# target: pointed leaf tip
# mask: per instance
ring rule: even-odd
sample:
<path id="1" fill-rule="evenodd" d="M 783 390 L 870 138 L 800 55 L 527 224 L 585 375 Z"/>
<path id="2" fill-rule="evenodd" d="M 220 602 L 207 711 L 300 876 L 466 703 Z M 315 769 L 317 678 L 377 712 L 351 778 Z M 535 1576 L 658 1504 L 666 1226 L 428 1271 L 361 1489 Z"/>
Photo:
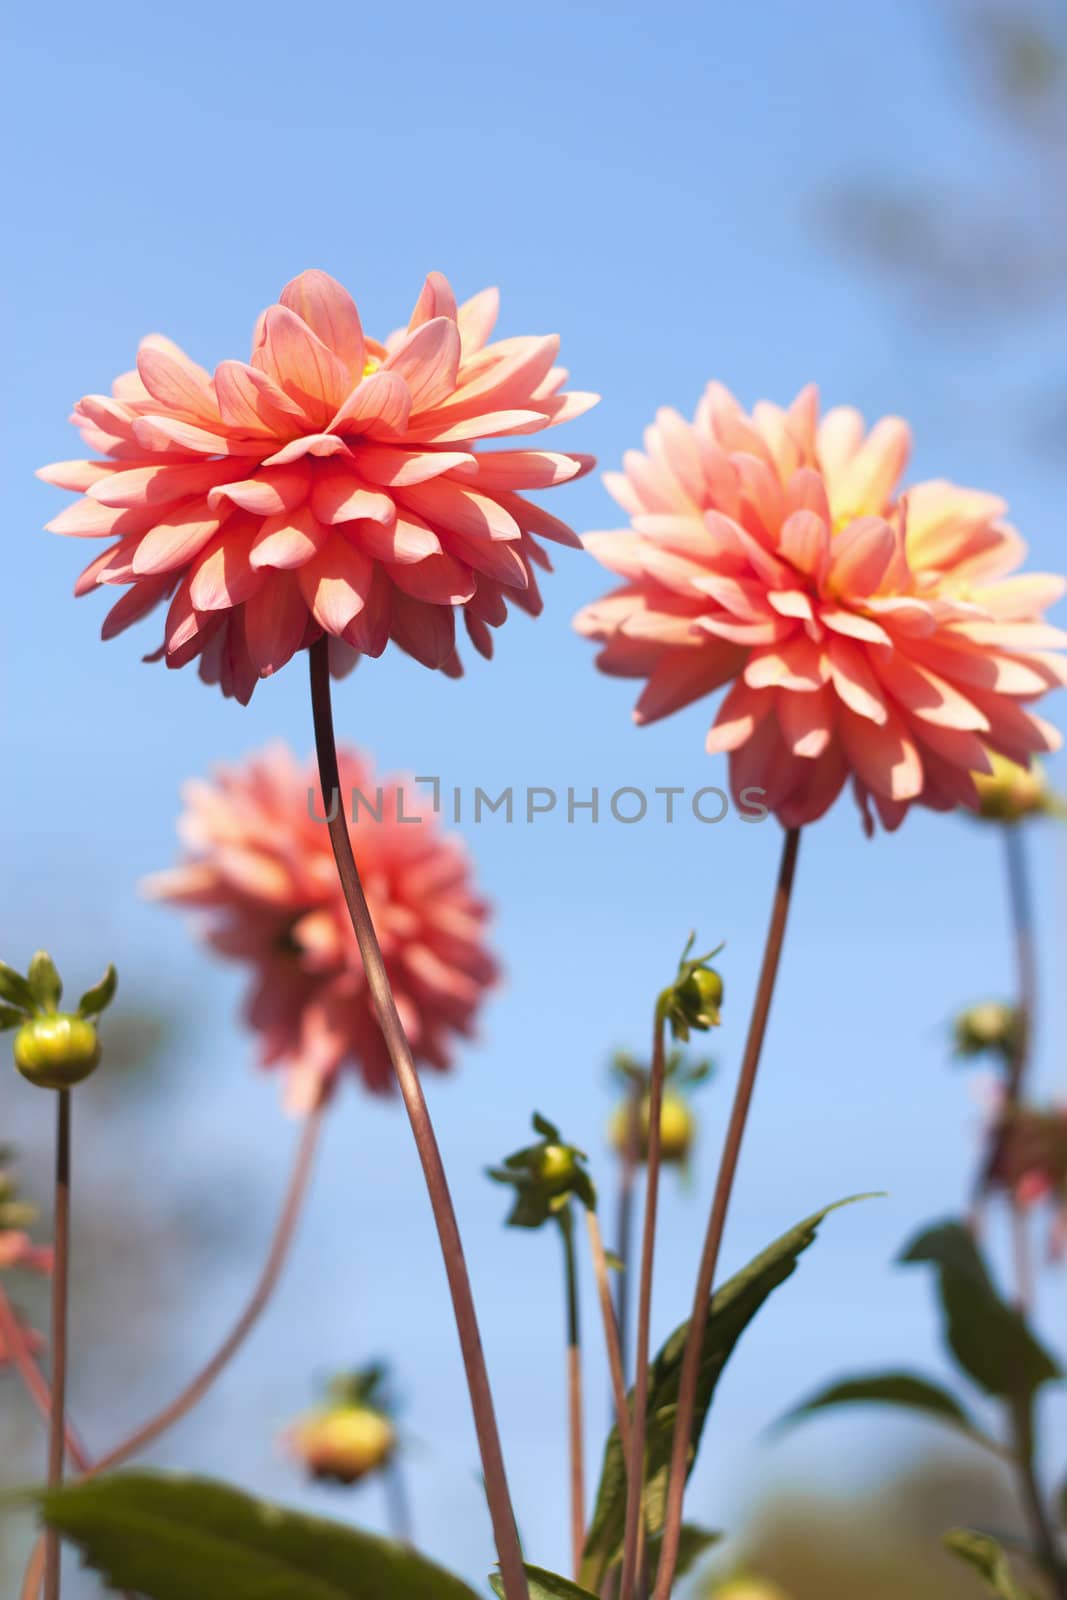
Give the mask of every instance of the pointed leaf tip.
<path id="1" fill-rule="evenodd" d="M 32 956 L 28 972 L 28 983 L 36 1005 L 40 1010 L 53 1011 L 57 1008 L 62 995 L 62 982 L 57 969 L 50 955 L 45 950 L 39 950 Z"/>
<path id="2" fill-rule="evenodd" d="M 81 1016 L 86 1017 L 100 1014 L 109 1006 L 116 993 L 118 981 L 117 971 L 113 965 L 109 964 L 103 978 L 94 986 L 85 992 L 81 998 L 78 1009 Z"/>

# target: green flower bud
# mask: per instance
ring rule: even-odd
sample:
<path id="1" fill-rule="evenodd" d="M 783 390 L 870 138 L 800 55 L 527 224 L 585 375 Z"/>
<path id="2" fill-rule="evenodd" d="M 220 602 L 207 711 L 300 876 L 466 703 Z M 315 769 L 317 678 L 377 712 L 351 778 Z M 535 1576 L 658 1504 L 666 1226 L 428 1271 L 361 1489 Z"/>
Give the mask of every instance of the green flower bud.
<path id="1" fill-rule="evenodd" d="M 998 1052 L 1010 1059 L 1018 1050 L 1024 1022 L 1022 1015 L 1016 1008 L 1004 1003 L 988 1001 L 970 1008 L 957 1016 L 954 1023 L 955 1050 L 958 1057 L 969 1058 L 988 1052 Z"/>
<path id="2" fill-rule="evenodd" d="M 563 1144 L 550 1142 L 538 1149 L 533 1159 L 536 1178 L 545 1186 L 549 1193 L 556 1194 L 572 1189 L 578 1168 L 577 1153 L 574 1148 Z"/>
<path id="3" fill-rule="evenodd" d="M 397 1441 L 394 1427 L 388 1418 L 378 1411 L 364 1405 L 348 1405 L 320 1409 L 295 1424 L 286 1436 L 289 1448 L 315 1479 L 353 1485 L 384 1467 L 395 1453 Z"/>
<path id="4" fill-rule="evenodd" d="M 1013 824 L 1033 815 L 1044 815 L 1057 810 L 1057 804 L 1042 767 L 1036 762 L 1029 766 L 1021 766 L 998 754 L 991 752 L 992 772 L 988 774 L 972 773 L 980 798 L 979 815 L 983 820 Z"/>
<path id="5" fill-rule="evenodd" d="M 13 1050 L 16 1067 L 27 1080 L 39 1086 L 57 1090 L 68 1089 L 88 1077 L 95 1069 L 101 1059 L 101 1048 L 95 1025 L 75 1015 L 54 1013 L 38 1016 L 25 1023 L 15 1036 Z"/>
<path id="6" fill-rule="evenodd" d="M 695 1119 L 687 1101 L 683 1096 L 668 1091 L 664 1094 L 661 1106 L 660 1127 L 661 1160 L 667 1164 L 684 1165 L 691 1151 L 695 1135 Z M 631 1104 L 625 1102 L 614 1111 L 609 1127 L 609 1138 L 614 1149 L 622 1156 L 629 1150 Z M 641 1108 L 638 1151 L 641 1161 L 647 1160 L 650 1125 L 650 1100 L 646 1095 Z"/>
<path id="7" fill-rule="evenodd" d="M 721 1008 L 724 996 L 724 985 L 721 977 L 713 968 L 697 967 L 676 990 L 677 1001 L 689 1026 L 703 1031 L 719 1025 L 721 1020 Z"/>
<path id="8" fill-rule="evenodd" d="M 716 1586 L 712 1592 L 713 1600 L 789 1600 L 787 1593 L 777 1584 L 763 1578 L 742 1575 L 729 1579 L 724 1583 Z"/>

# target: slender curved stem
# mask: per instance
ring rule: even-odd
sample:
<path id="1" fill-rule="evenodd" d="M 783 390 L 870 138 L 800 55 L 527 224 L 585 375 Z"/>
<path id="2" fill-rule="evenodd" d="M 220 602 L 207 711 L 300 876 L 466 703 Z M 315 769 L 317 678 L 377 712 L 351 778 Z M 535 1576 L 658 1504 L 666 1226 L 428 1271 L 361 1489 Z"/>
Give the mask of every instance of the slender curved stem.
<path id="1" fill-rule="evenodd" d="M 679 1552 L 684 1494 L 694 1424 L 700 1363 L 710 1298 L 769 1017 L 789 913 L 799 846 L 799 829 L 786 831 L 759 982 L 710 1214 L 680 1378 L 679 1397 L 674 1430 L 662 1545 L 653 1600 L 669 1600 Z"/>
<path id="2" fill-rule="evenodd" d="M 374 1009 L 405 1105 L 422 1166 L 442 1250 L 467 1379 L 501 1574 L 507 1600 L 530 1600 L 467 1266 L 445 1171 L 412 1053 L 403 1029 L 351 845 L 341 791 L 332 713 L 328 639 L 325 635 L 309 649 L 311 695 L 320 780 L 338 874 L 359 947 Z"/>
<path id="3" fill-rule="evenodd" d="M 52 1371 L 47 1484 L 51 1490 L 62 1483 L 66 1454 L 66 1435 L 65 1430 L 69 1332 L 68 1322 L 70 1250 L 71 1136 L 71 1090 L 63 1088 L 57 1095 L 55 1179 L 54 1259 L 52 1282 L 51 1352 Z M 61 1546 L 58 1532 L 49 1528 L 45 1538 L 44 1579 L 44 1600 L 60 1600 Z"/>
<path id="4" fill-rule="evenodd" d="M 616 1313 L 623 1370 L 627 1369 L 629 1338 L 629 1285 L 632 1249 L 633 1223 L 633 1201 L 641 1149 L 641 1118 L 644 1089 L 640 1081 L 635 1078 L 629 1094 L 625 1144 L 620 1157 L 617 1232 L 617 1252 L 621 1264 L 616 1283 Z"/>
<path id="5" fill-rule="evenodd" d="M 414 1541 L 413 1519 L 405 1474 L 400 1452 L 396 1452 L 388 1465 L 385 1474 L 384 1484 L 390 1533 L 394 1541 L 412 1548 Z"/>
<path id="6" fill-rule="evenodd" d="M 616 1421 L 625 1461 L 629 1459 L 630 1443 L 629 1414 L 626 1396 L 626 1385 L 619 1332 L 612 1300 L 606 1255 L 598 1216 L 594 1210 L 586 1209 L 586 1220 L 594 1273 L 605 1336 Z"/>
<path id="7" fill-rule="evenodd" d="M 1005 1120 L 1010 1119 L 1023 1101 L 1031 1062 L 1038 1001 L 1037 931 L 1022 822 L 1003 828 L 1009 905 L 1016 964 L 1016 1004 L 1019 1021 L 1007 1067 L 1006 1090 L 1000 1125 L 991 1130 L 984 1174 L 995 1160 L 997 1142 Z M 1034 1424 L 1031 1399 L 1008 1402 L 1007 1408 L 1022 1501 L 1035 1545 L 1060 1600 L 1067 1600 L 1067 1576 L 1034 1465 Z M 1013 1192 L 1010 1199 L 1015 1277 L 1016 1302 L 1025 1316 L 1032 1300 L 1032 1275 L 1027 1212 Z"/>
<path id="8" fill-rule="evenodd" d="M 26 1339 L 24 1330 L 4 1289 L 0 1283 L 0 1340 L 9 1351 L 29 1395 L 45 1422 L 49 1424 L 52 1414 L 52 1397 L 49 1383 L 40 1369 Z M 90 1457 L 69 1418 L 66 1422 L 66 1453 L 80 1472 L 88 1469 Z"/>
<path id="9" fill-rule="evenodd" d="M 1026 850 L 1021 823 L 1004 827 L 1008 889 L 1017 973 L 1016 1003 L 1022 1023 L 1017 1031 L 1016 1044 L 1008 1065 L 1008 1096 L 1010 1103 L 1016 1104 L 1022 1095 L 1030 1062 L 1032 1041 L 1036 1022 L 1038 986 L 1036 929 Z"/>
<path id="10" fill-rule="evenodd" d="M 174 1400 L 91 1466 L 88 1474 L 94 1476 L 119 1464 L 144 1449 L 190 1411 L 205 1395 L 244 1343 L 272 1297 L 288 1257 L 304 1203 L 323 1124 L 324 1108 L 320 1103 L 307 1117 L 298 1144 L 295 1163 L 264 1268 L 249 1301 L 232 1329 L 213 1356 Z"/>
<path id="11" fill-rule="evenodd" d="M 1033 1397 L 1025 1394 L 1014 1401 L 1009 1401 L 1007 1406 L 1022 1501 L 1041 1564 L 1053 1585 L 1057 1600 L 1067 1600 L 1067 1574 L 1037 1477 L 1034 1462 Z"/>
<path id="12" fill-rule="evenodd" d="M 576 1580 L 580 1571 L 585 1539 L 585 1490 L 583 1416 L 583 1383 L 580 1315 L 572 1207 L 559 1214 L 564 1260 L 566 1319 L 570 1507 L 571 1513 L 571 1537 L 573 1572 Z"/>
<path id="13" fill-rule="evenodd" d="M 42 1535 L 33 1547 L 24 1575 L 20 1591 L 20 1600 L 38 1600 L 44 1576 L 47 1535 Z"/>
<path id="14" fill-rule="evenodd" d="M 644 1475 L 653 1276 L 661 1159 L 661 1127 L 663 1090 L 665 1074 L 665 1021 L 658 1002 L 654 1020 L 652 1057 L 649 1089 L 646 1192 L 636 1335 L 636 1365 L 633 1394 L 630 1449 L 627 1464 L 627 1494 L 623 1565 L 618 1600 L 633 1600 L 641 1561 Z"/>

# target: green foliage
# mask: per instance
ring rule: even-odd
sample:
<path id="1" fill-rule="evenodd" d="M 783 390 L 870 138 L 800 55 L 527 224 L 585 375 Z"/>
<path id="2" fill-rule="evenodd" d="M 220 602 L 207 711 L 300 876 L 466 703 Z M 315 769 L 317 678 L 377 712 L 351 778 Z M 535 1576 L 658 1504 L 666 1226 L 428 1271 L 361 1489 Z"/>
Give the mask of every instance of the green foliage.
<path id="1" fill-rule="evenodd" d="M 782 1236 L 714 1294 L 709 1303 L 699 1371 L 690 1471 L 718 1380 L 740 1336 L 773 1291 L 793 1274 L 800 1255 L 812 1244 L 825 1217 L 849 1201 L 841 1201 L 818 1212 Z M 643 1498 L 644 1512 L 651 1537 L 661 1533 L 682 1361 L 689 1328 L 688 1321 L 677 1328 L 653 1360 L 649 1374 L 647 1424 L 646 1481 Z M 626 1467 L 617 1429 L 612 1430 L 606 1445 L 594 1515 L 588 1533 L 579 1581 L 598 1591 L 609 1569 L 621 1554 L 625 1527 Z"/>
<path id="2" fill-rule="evenodd" d="M 680 1531 L 679 1547 L 675 1570 L 676 1580 L 687 1575 L 707 1551 L 722 1540 L 723 1535 L 718 1532 L 704 1529 L 694 1524 L 683 1524 Z M 650 1568 L 654 1573 L 658 1564 L 662 1539 L 659 1535 L 648 1541 L 649 1563 Z"/>
<path id="3" fill-rule="evenodd" d="M 990 1536 L 969 1530 L 955 1528 L 944 1536 L 944 1545 L 962 1561 L 974 1568 L 983 1579 L 989 1592 L 1003 1600 L 1038 1600 L 1032 1590 L 1022 1587 L 1013 1575 L 1006 1552 L 1000 1544 Z"/>
<path id="4" fill-rule="evenodd" d="M 900 1259 L 905 1263 L 922 1262 L 932 1264 L 937 1271 L 947 1341 L 960 1367 L 989 1395 L 1026 1400 L 1043 1384 L 1063 1376 L 1058 1363 L 1031 1332 L 1022 1314 L 1000 1297 L 969 1231 L 959 1223 L 951 1222 L 925 1230 L 907 1247 Z"/>
<path id="5" fill-rule="evenodd" d="M 110 963 L 102 979 L 82 995 L 78 1008 L 79 1015 L 85 1018 L 99 1014 L 109 1006 L 117 991 L 118 977 L 115 967 Z"/>
<path id="6" fill-rule="evenodd" d="M 390 1389 L 390 1373 L 387 1365 L 381 1361 L 370 1363 L 362 1368 L 336 1374 L 330 1378 L 326 1388 L 328 1398 L 332 1404 L 339 1406 L 364 1407 L 375 1410 L 384 1415 L 390 1415 L 394 1409 Z"/>
<path id="7" fill-rule="evenodd" d="M 112 1588 L 133 1591 L 149 1600 L 291 1600 L 456 1600 L 477 1600 L 464 1583 L 402 1546 L 330 1521 L 294 1513 L 250 1497 L 223 1484 L 197 1478 L 138 1472 L 80 1482 L 38 1497 L 43 1519 L 81 1549 L 86 1561 Z"/>
<path id="8" fill-rule="evenodd" d="M 31 960 L 28 975 L 29 986 L 38 1009 L 49 1012 L 57 1009 L 62 993 L 62 982 L 55 965 L 48 953 L 42 950 L 35 953 Z"/>
<path id="9" fill-rule="evenodd" d="M 850 1404 L 875 1403 L 903 1408 L 949 1424 L 976 1442 L 1000 1454 L 1002 1447 L 979 1429 L 954 1396 L 926 1378 L 904 1371 L 862 1375 L 838 1381 L 822 1389 L 787 1414 L 780 1425 L 787 1426 L 819 1411 Z"/>
<path id="10" fill-rule="evenodd" d="M 566 1578 L 528 1564 L 523 1567 L 528 1580 L 530 1600 L 598 1600 L 590 1591 L 575 1584 Z M 503 1599 L 505 1593 L 502 1580 L 498 1574 L 493 1574 L 489 1580 L 495 1594 Z"/>
<path id="11" fill-rule="evenodd" d="M 35 1009 L 35 1003 L 33 993 L 27 980 L 5 963 L 0 962 L 0 1000 L 8 1003 L 27 1015 L 32 1014 Z"/>

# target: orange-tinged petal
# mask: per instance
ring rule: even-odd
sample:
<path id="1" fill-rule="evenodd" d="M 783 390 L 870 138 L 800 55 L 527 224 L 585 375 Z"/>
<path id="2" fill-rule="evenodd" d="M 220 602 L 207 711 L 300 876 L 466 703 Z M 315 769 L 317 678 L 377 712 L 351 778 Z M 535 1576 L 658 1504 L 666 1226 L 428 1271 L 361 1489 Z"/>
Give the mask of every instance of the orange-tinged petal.
<path id="1" fill-rule="evenodd" d="M 303 505 L 294 510 L 281 512 L 266 518 L 262 523 L 251 544 L 249 560 L 253 568 L 271 567 L 281 569 L 294 569 L 304 565 L 320 550 L 330 537 L 330 530 L 320 522 L 309 506 Z"/>
<path id="2" fill-rule="evenodd" d="M 310 420 L 326 424 L 344 401 L 351 387 L 351 380 L 345 365 L 311 330 L 303 319 L 285 306 L 277 305 L 266 310 L 263 325 L 263 344 L 253 353 L 252 364 L 264 372 L 293 400 L 304 410 Z"/>
<path id="3" fill-rule="evenodd" d="M 373 564 L 370 558 L 339 533 L 334 533 L 325 546 L 299 571 L 298 578 L 301 592 L 316 621 L 331 635 L 342 636 L 362 608 L 373 576 Z"/>
<path id="4" fill-rule="evenodd" d="M 261 676 L 269 676 L 285 665 L 303 642 L 308 620 L 308 610 L 296 578 L 288 573 L 281 572 L 272 575 L 244 605 L 245 636 L 248 651 Z"/>
<path id="5" fill-rule="evenodd" d="M 361 323 L 355 302 L 344 287 L 328 274 L 318 269 L 308 269 L 286 284 L 279 297 L 279 302 L 300 317 L 317 337 L 341 362 L 351 375 L 362 378 L 365 359 L 365 347 Z"/>

